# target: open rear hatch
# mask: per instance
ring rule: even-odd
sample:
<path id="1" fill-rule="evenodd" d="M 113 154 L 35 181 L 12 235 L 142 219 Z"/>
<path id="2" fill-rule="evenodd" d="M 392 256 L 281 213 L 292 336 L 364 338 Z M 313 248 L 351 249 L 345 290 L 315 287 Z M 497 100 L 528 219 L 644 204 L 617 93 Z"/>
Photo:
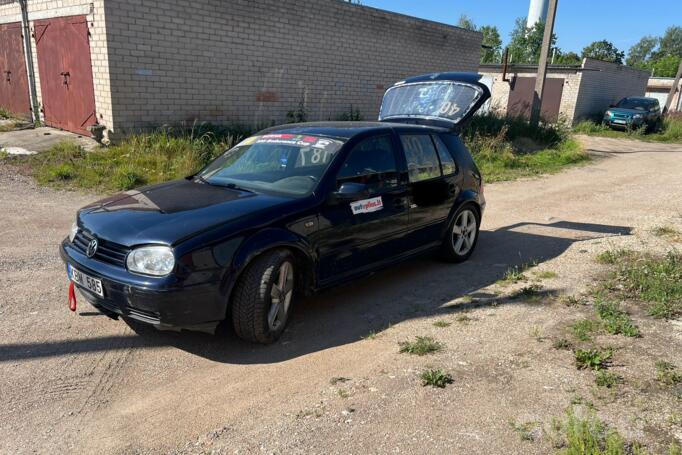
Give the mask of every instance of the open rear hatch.
<path id="1" fill-rule="evenodd" d="M 458 129 L 467 122 L 490 97 L 490 92 L 487 86 L 480 82 L 482 76 L 475 73 L 436 73 L 413 77 L 397 83 L 386 91 L 383 100 L 378 121 L 420 124 L 444 127 L 451 129 Z"/>

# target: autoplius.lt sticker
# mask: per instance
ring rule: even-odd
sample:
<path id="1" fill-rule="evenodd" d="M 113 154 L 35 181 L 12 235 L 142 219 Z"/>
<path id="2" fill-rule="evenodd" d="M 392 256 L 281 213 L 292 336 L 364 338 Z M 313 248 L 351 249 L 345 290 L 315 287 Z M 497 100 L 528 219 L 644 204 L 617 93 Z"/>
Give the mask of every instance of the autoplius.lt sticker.
<path id="1" fill-rule="evenodd" d="M 357 201 L 350 204 L 352 211 L 354 215 L 365 213 L 370 213 L 382 210 L 383 208 L 383 204 L 382 197 L 377 197 L 369 199 Z"/>

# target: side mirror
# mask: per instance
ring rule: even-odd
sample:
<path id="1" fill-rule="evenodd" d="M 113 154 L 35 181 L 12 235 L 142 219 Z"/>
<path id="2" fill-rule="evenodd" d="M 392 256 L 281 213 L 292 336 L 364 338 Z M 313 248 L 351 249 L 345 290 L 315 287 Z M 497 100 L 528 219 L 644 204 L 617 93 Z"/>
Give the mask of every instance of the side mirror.
<path id="1" fill-rule="evenodd" d="M 346 182 L 341 185 L 337 191 L 330 194 L 330 203 L 350 202 L 364 198 L 369 194 L 369 191 L 367 185 L 353 182 Z"/>

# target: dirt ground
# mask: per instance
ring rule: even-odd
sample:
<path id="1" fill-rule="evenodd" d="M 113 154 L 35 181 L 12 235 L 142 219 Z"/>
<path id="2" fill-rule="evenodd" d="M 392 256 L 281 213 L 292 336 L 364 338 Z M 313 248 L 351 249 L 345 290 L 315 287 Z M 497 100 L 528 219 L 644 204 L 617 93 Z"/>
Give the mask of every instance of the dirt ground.
<path id="1" fill-rule="evenodd" d="M 573 402 L 593 402 L 599 416 L 629 439 L 642 441 L 654 452 L 663 452 L 674 437 L 682 441 L 682 422 L 671 417 L 682 412 L 682 403 L 653 390 L 654 361 L 664 357 L 682 367 L 682 322 L 653 320 L 642 312 L 632 314 L 643 333 L 640 339 L 605 336 L 600 341 L 618 349 L 613 368 L 627 379 L 614 393 L 595 387 L 592 372 L 576 370 L 571 352 L 553 349 L 552 341 L 565 335 L 566 327 L 589 310 L 566 306 L 549 296 L 531 301 L 504 298 L 520 286 L 497 284 L 510 266 L 537 260 L 530 278 L 551 270 L 555 278 L 537 279 L 548 294 L 575 295 L 585 291 L 607 268 L 593 260 L 598 253 L 616 246 L 663 252 L 675 245 L 650 233 L 655 226 L 682 226 L 682 147 L 599 138 L 582 138 L 598 156 L 594 163 L 542 178 L 486 186 L 488 204 L 478 249 L 468 264 L 448 265 L 426 257 L 301 302 L 281 342 L 272 346 L 255 346 L 239 341 L 231 333 L 215 336 L 191 333 L 163 333 L 101 316 L 81 300 L 78 315 L 67 311 L 67 278 L 56 247 L 67 233 L 77 209 L 98 196 L 41 189 L 8 167 L 0 167 L 0 420 L 0 453 L 318 453 L 323 454 L 408 453 L 546 453 L 554 451 L 548 427 Z M 444 345 L 442 352 L 422 357 L 399 354 L 399 342 L 429 335 Z M 444 389 L 422 387 L 419 374 L 426 367 L 443 368 L 455 381 Z M 533 438 L 522 438 L 513 426 L 526 425 Z M 449 327 L 435 327 L 434 321 L 449 321 Z"/>

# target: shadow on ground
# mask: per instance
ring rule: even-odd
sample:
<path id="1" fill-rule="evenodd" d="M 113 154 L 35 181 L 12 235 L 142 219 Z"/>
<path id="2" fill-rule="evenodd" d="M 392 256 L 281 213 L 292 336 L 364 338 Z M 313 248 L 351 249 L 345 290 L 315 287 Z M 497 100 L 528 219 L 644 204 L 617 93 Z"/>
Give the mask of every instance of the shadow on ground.
<path id="1" fill-rule="evenodd" d="M 289 327 L 280 342 L 269 346 L 258 346 L 241 341 L 227 328 L 214 336 L 197 333 L 159 332 L 150 327 L 127 321 L 138 336 L 107 337 L 29 344 L 0 345 L 0 362 L 4 362 L 133 348 L 146 349 L 173 347 L 218 362 L 240 364 L 274 363 L 358 341 L 369 334 L 405 320 L 433 316 L 444 316 L 486 306 L 524 304 L 521 300 L 503 299 L 450 304 L 452 300 L 467 295 L 491 297 L 477 292 L 501 279 L 509 267 L 535 261 L 539 263 L 558 257 L 573 243 L 585 240 L 631 234 L 631 228 L 594 224 L 558 222 L 549 224 L 522 223 L 491 231 L 482 231 L 477 251 L 467 263 L 456 265 L 446 264 L 429 257 L 419 258 L 347 285 L 301 301 L 294 311 Z M 81 315 L 93 315 L 90 310 Z"/>

